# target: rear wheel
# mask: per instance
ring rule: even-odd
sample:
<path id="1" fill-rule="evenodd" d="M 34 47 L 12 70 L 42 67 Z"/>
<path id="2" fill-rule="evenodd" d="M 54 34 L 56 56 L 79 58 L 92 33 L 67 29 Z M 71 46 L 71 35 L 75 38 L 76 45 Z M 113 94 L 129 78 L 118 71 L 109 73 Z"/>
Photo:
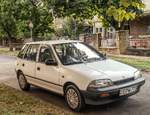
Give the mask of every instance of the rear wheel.
<path id="1" fill-rule="evenodd" d="M 78 87 L 77 89 L 74 85 L 71 85 L 67 86 L 67 87 L 65 91 L 65 97 L 67 104 L 69 107 L 70 108 L 74 111 L 78 112 L 82 110 L 85 106 L 85 103 L 83 98 L 79 90 L 78 91 Z"/>
<path id="2" fill-rule="evenodd" d="M 18 78 L 18 80 L 20 88 L 24 91 L 28 91 L 30 88 L 30 84 L 28 83 L 27 82 L 26 78 L 25 78 L 23 73 L 19 73 Z"/>

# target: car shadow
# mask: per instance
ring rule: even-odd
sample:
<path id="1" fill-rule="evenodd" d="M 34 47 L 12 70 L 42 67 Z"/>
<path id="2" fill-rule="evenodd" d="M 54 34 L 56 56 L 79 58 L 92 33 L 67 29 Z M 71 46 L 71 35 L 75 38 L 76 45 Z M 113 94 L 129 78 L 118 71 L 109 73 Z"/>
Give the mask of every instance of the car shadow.
<path id="1" fill-rule="evenodd" d="M 32 86 L 30 91 L 27 93 L 29 93 L 34 96 L 38 98 L 39 98 L 44 101 L 49 102 L 52 104 L 56 105 L 57 106 L 63 107 L 64 109 L 64 104 L 66 104 L 65 101 L 64 97 L 60 95 L 55 93 L 41 88 L 35 87 Z"/>
<path id="2" fill-rule="evenodd" d="M 35 87 L 31 87 L 31 89 L 28 93 L 34 96 L 35 96 L 35 97 L 47 102 L 59 107 L 64 109 L 65 111 L 72 112 L 74 114 L 78 114 L 76 115 L 83 114 L 97 114 L 104 113 L 112 111 L 115 111 L 119 109 L 117 108 L 122 108 L 127 105 L 127 102 L 128 104 L 130 100 L 132 104 L 133 103 L 137 100 L 132 99 L 134 98 L 125 99 L 127 100 L 122 100 L 108 104 L 96 106 L 87 105 L 85 109 L 80 113 L 77 113 L 73 112 L 68 108 L 66 103 L 64 97 L 57 94 L 44 89 L 39 88 Z"/>

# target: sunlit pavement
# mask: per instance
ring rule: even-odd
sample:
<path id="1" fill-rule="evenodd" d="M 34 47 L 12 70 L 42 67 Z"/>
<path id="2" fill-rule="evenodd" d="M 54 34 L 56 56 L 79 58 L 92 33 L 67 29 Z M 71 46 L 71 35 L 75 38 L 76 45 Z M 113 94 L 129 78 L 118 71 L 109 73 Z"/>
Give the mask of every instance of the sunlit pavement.
<path id="1" fill-rule="evenodd" d="M 72 114 L 77 114 L 96 115 L 149 115 L 150 113 L 150 73 L 145 73 L 143 74 L 146 79 L 146 84 L 142 87 L 140 92 L 134 96 L 130 97 L 128 100 L 124 101 L 116 102 L 111 104 L 99 106 L 87 106 L 85 110 L 81 113 L 76 113 L 72 112 Z M 0 56 L 0 83 L 3 83 L 12 87 L 20 90 L 16 77 L 14 66 L 15 66 L 15 59 L 14 57 Z M 70 111 L 67 107 L 63 97 L 45 90 L 38 88 L 32 87 L 32 89 L 28 92 L 29 94 L 34 96 L 45 101 L 65 109 L 66 111 Z"/>

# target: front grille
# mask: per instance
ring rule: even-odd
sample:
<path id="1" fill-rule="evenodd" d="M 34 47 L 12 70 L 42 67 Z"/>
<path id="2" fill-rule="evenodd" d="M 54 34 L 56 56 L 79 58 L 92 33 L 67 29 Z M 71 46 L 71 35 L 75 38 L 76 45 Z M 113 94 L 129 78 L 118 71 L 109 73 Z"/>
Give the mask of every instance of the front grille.
<path id="1" fill-rule="evenodd" d="M 122 84 L 133 81 L 134 79 L 134 77 L 130 78 L 129 78 L 117 81 L 114 82 L 115 85 L 119 85 Z"/>

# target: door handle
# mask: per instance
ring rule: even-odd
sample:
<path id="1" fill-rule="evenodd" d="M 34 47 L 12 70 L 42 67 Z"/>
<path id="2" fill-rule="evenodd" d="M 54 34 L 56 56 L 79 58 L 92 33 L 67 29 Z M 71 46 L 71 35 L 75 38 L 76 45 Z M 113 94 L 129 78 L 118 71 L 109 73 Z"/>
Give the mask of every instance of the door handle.
<path id="1" fill-rule="evenodd" d="M 37 67 L 37 70 L 40 71 L 40 67 Z"/>
<path id="2" fill-rule="evenodd" d="M 23 62 L 22 66 L 24 67 L 25 65 Z"/>

